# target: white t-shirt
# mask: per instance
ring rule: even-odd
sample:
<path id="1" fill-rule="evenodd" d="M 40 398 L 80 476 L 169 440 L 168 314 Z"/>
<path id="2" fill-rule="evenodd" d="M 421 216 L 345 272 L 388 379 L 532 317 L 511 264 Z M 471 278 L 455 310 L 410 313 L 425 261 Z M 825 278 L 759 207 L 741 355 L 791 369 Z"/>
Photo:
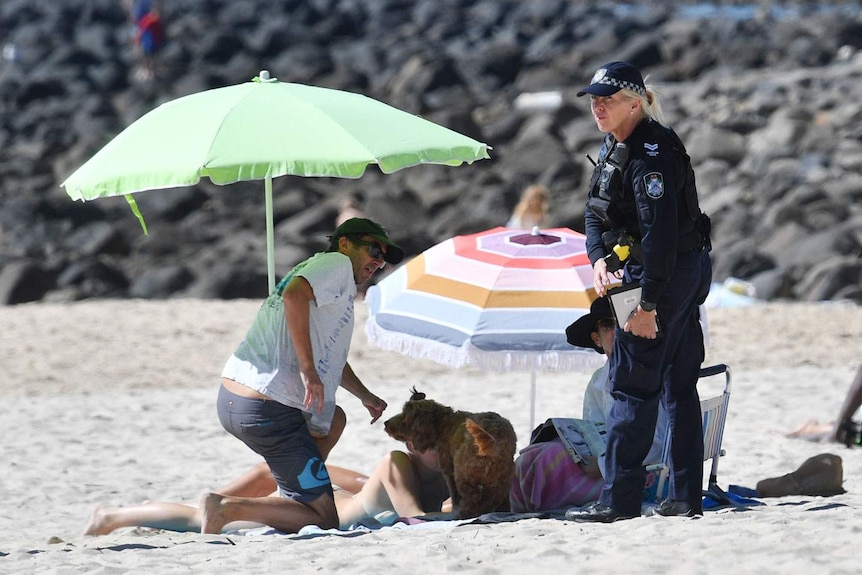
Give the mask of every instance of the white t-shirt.
<path id="1" fill-rule="evenodd" d="M 357 292 L 351 259 L 338 251 L 317 254 L 297 265 L 278 285 L 276 289 L 263 303 L 246 337 L 224 366 L 222 376 L 247 386 L 281 403 L 301 410 L 306 413 L 310 431 L 318 436 L 328 434 L 335 407 L 335 397 L 347 360 L 354 324 L 354 300 Z M 305 278 L 313 289 L 314 299 L 310 304 L 310 335 L 315 366 L 325 386 L 323 412 L 310 412 L 303 404 L 305 389 L 300 376 L 298 359 L 287 327 L 282 296 L 285 287 L 296 275 Z"/>
<path id="2" fill-rule="evenodd" d="M 611 394 L 609 379 L 609 361 L 594 372 L 588 384 L 584 394 L 583 419 L 589 421 L 606 423 L 613 403 L 613 398 Z M 667 432 L 668 422 L 666 411 L 663 402 L 660 402 L 659 410 L 655 433 L 650 451 L 645 459 L 645 463 L 655 463 L 660 462 Z M 600 460 L 601 469 L 604 469 L 604 456 Z"/>

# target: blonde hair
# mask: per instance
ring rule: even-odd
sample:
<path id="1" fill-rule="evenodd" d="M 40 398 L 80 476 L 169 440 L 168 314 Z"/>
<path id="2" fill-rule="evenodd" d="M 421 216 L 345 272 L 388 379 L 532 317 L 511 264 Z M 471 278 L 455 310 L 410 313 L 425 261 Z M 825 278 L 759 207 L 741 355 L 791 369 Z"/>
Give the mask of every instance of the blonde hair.
<path id="1" fill-rule="evenodd" d="M 524 190 L 518 203 L 514 208 L 511 221 L 519 222 L 521 225 L 509 227 L 518 227 L 531 228 L 534 226 L 545 227 L 547 224 L 547 215 L 549 204 L 549 193 L 546 187 L 538 184 L 534 184 L 529 186 Z"/>
<path id="2" fill-rule="evenodd" d="M 629 89 L 623 89 L 622 92 L 627 96 L 631 98 L 640 100 L 641 104 L 641 109 L 644 115 L 649 117 L 663 126 L 669 127 L 663 115 L 661 104 L 658 94 L 654 90 L 655 86 L 651 84 L 645 84 L 645 95 L 641 95 Z"/>

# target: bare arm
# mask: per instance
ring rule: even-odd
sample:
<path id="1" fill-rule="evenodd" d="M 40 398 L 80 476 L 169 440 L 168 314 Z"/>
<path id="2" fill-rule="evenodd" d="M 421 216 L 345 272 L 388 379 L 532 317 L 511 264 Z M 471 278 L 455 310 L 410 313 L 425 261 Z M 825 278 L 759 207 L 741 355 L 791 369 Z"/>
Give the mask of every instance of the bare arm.
<path id="1" fill-rule="evenodd" d="M 373 424 L 380 418 L 387 406 L 386 402 L 369 391 L 352 369 L 349 363 L 346 363 L 342 374 L 340 386 L 358 398 L 366 408 L 370 414 L 372 418 L 370 423 Z"/>
<path id="2" fill-rule="evenodd" d="M 314 360 L 310 334 L 310 321 L 309 316 L 311 303 L 314 299 L 314 293 L 312 287 L 305 278 L 298 276 L 292 279 L 285 288 L 283 294 L 284 308 L 287 327 L 299 361 L 300 373 L 305 389 L 304 406 L 312 411 L 321 411 L 324 403 L 324 386 L 316 369 Z"/>
<path id="3" fill-rule="evenodd" d="M 617 274 L 622 275 L 619 271 L 615 273 L 609 272 L 607 268 L 607 262 L 603 259 L 599 259 L 593 266 L 594 288 L 598 296 L 601 297 L 606 295 L 608 286 L 612 284 L 617 276 Z"/>
<path id="4" fill-rule="evenodd" d="M 375 471 L 390 500 L 395 511 L 400 517 L 411 517 L 423 515 L 425 511 L 421 506 L 419 497 L 420 483 L 413 462 L 408 454 L 400 451 L 393 451 L 379 463 Z"/>

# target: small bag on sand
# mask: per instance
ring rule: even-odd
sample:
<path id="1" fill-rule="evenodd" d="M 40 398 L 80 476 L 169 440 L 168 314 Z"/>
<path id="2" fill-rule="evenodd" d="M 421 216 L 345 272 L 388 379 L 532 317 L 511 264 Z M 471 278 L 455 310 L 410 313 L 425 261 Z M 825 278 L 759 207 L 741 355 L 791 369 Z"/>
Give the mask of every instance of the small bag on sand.
<path id="1" fill-rule="evenodd" d="M 756 486 L 756 491 L 760 497 L 778 497 L 790 495 L 828 496 L 846 493 L 842 486 L 843 480 L 843 472 L 842 459 L 836 455 L 824 453 L 812 457 L 805 461 L 797 470 L 779 477 L 765 479 L 758 482 Z"/>

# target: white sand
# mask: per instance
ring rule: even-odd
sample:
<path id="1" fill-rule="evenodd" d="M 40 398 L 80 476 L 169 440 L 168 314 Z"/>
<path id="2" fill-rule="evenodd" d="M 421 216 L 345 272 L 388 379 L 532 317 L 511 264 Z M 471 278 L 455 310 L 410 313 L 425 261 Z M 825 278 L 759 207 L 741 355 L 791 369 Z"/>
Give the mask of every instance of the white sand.
<path id="1" fill-rule="evenodd" d="M 480 573 L 646 572 L 856 573 L 862 536 L 862 450 L 788 439 L 781 434 L 810 418 L 833 419 L 862 357 L 862 308 L 836 304 L 776 304 L 710 311 L 711 341 L 707 363 L 724 362 L 733 367 L 734 385 L 718 483 L 753 486 L 758 479 L 790 472 L 811 455 L 828 451 L 843 457 L 847 494 L 828 498 L 798 496 L 766 500 L 769 505 L 741 512 L 717 511 L 698 519 L 646 517 L 605 526 L 550 520 L 528 520 L 507 524 L 463 526 L 446 530 L 384 530 L 352 537 L 325 536 L 310 539 L 158 533 L 122 529 L 102 538 L 79 535 L 95 503 L 128 504 L 149 500 L 196 500 L 204 489 L 222 485 L 258 459 L 219 427 L 214 404 L 222 364 L 244 334 L 258 306 L 258 301 L 173 300 L 160 302 L 108 301 L 9 307 L 2 309 L 0 413 L 1 438 L 0 573 L 252 573 L 289 572 L 402 573 L 459 571 Z M 387 417 L 396 412 L 414 385 L 435 399 L 461 409 L 497 411 L 511 419 L 523 448 L 529 429 L 529 375 L 459 371 L 371 349 L 363 333 L 365 306 L 361 304 L 350 362 L 369 387 L 391 404 Z M 380 456 L 399 445 L 384 434 L 381 423 L 369 427 L 367 415 L 355 399 L 346 394 L 339 399 L 350 417 L 347 430 L 330 461 L 367 472 Z M 578 416 L 588 373 L 538 374 L 537 421 L 552 416 Z M 719 387 L 704 382 L 702 396 Z"/>

